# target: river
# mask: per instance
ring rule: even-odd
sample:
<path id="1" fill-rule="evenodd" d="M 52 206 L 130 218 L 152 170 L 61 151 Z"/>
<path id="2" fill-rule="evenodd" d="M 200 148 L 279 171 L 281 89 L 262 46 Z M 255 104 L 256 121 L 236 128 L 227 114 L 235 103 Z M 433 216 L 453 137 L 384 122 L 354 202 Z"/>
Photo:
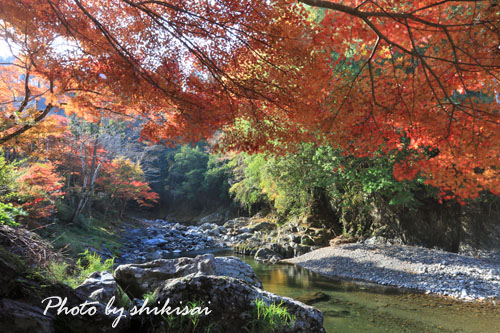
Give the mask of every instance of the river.
<path id="1" fill-rule="evenodd" d="M 265 290 L 279 295 L 298 299 L 319 292 L 326 294 L 321 301 L 311 304 L 323 312 L 324 318 L 324 326 L 327 332 L 468 332 L 495 333 L 500 332 L 500 309 L 490 304 L 466 303 L 440 297 L 413 293 L 396 289 L 367 285 L 329 278 L 311 272 L 296 265 L 284 264 L 276 264 L 272 265 L 259 263 L 251 257 L 238 256 L 251 266 L 262 281 Z M 214 252 L 218 256 L 224 256 L 235 255 L 231 250 Z M 172 257 L 187 256 L 192 257 L 201 253 L 183 253 Z"/>

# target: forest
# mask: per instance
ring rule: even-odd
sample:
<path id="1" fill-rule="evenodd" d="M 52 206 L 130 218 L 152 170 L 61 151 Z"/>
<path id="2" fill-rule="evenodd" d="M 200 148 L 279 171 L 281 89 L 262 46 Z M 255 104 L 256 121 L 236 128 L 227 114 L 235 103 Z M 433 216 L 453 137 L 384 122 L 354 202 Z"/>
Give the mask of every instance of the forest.
<path id="1" fill-rule="evenodd" d="M 142 219 L 161 219 L 187 226 L 212 222 L 221 226 L 241 218 L 274 224 L 279 232 L 271 238 L 282 247 L 266 247 L 269 261 L 298 256 L 297 246 L 312 246 L 311 250 L 334 243 L 376 241 L 431 248 L 478 257 L 480 253 L 499 253 L 500 225 L 500 124 L 499 101 L 500 51 L 500 10 L 497 1 L 289 0 L 187 0 L 0 0 L 0 223 L 1 245 L 14 244 L 28 233 L 37 239 L 19 247 L 31 253 L 41 276 L 76 287 L 92 264 L 104 259 L 119 258 L 128 251 L 122 236 Z M 245 254 L 256 255 L 260 246 L 228 233 L 225 242 Z M 290 251 L 282 233 L 298 233 L 299 242 Z M 38 246 L 47 246 L 51 254 L 41 259 Z"/>

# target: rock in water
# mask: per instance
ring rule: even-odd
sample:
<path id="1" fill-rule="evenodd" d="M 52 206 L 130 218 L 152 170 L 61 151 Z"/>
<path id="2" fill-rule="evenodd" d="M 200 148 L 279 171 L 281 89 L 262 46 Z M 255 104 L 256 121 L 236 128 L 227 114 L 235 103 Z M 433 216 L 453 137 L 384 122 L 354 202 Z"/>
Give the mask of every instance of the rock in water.
<path id="1" fill-rule="evenodd" d="M 310 293 L 297 298 L 297 300 L 298 300 L 306 304 L 311 305 L 318 302 L 324 301 L 328 301 L 331 297 L 322 292 L 316 292 L 314 293 Z"/>
<path id="2" fill-rule="evenodd" d="M 165 259 L 161 259 L 141 264 L 132 264 L 122 265 L 117 268 L 114 273 L 115 278 L 125 292 L 133 298 L 141 298 L 146 292 L 153 292 L 164 285 L 167 280 L 173 279 L 186 276 L 193 274 L 202 275 L 218 275 L 229 276 L 243 280 L 261 287 L 262 285 L 250 266 L 237 257 L 219 258 L 215 258 L 213 254 L 206 254 L 191 258 Z"/>
<path id="3" fill-rule="evenodd" d="M 273 250 L 268 247 L 263 247 L 258 250 L 255 254 L 254 259 L 255 259 L 262 262 L 268 262 L 273 263 L 277 262 L 282 259 L 282 256 L 275 252 Z"/>
<path id="4" fill-rule="evenodd" d="M 256 311 L 255 300 L 262 300 L 268 304 L 282 304 L 292 316 L 295 316 L 295 320 L 290 327 L 281 327 L 280 332 L 312 333 L 317 332 L 325 332 L 323 325 L 323 314 L 315 308 L 289 298 L 279 296 L 265 291 L 244 281 L 229 277 L 217 276 L 193 275 L 187 277 L 174 279 L 166 283 L 154 301 L 164 305 L 166 301 L 173 308 L 179 306 L 183 307 L 187 302 L 196 300 L 198 306 L 202 308 L 207 307 L 212 313 L 200 317 L 198 326 L 201 332 L 210 327 L 210 332 L 241 332 L 246 330 L 251 331 L 252 326 L 256 319 Z M 159 333 L 166 331 L 157 315 L 149 321 L 144 319 L 145 327 L 140 328 L 151 332 Z"/>

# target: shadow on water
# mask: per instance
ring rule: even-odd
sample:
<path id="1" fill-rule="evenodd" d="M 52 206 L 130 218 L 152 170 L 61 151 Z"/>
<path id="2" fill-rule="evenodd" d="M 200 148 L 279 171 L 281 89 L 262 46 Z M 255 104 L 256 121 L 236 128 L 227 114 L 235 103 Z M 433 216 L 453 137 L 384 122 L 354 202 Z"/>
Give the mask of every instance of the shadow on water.
<path id="1" fill-rule="evenodd" d="M 324 315 L 324 326 L 328 332 L 485 332 L 500 333 L 500 309 L 492 305 L 467 303 L 460 302 L 440 297 L 418 294 L 392 287 L 387 287 L 366 283 L 355 283 L 345 280 L 329 278 L 309 271 L 296 265 L 288 264 L 279 264 L 271 265 L 259 263 L 251 257 L 238 256 L 251 266 L 262 281 L 265 290 L 279 295 L 301 300 L 310 304 L 321 310 Z M 236 255 L 230 250 L 219 250 L 212 253 L 218 256 L 225 256 Z M 201 253 L 190 252 L 177 255 L 171 257 L 189 256 L 193 257 Z"/>

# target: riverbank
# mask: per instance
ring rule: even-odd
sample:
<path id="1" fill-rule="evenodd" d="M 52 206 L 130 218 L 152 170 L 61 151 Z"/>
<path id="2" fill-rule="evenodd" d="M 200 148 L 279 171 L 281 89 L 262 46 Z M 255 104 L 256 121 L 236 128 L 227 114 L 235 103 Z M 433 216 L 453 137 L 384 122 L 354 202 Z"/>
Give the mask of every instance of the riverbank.
<path id="1" fill-rule="evenodd" d="M 500 297 L 500 263 L 494 263 L 489 260 L 470 257 L 443 251 L 412 246 L 396 245 L 374 245 L 355 243 L 321 248 L 298 257 L 284 260 L 284 262 L 293 263 L 320 274 L 328 276 L 367 281 L 389 286 L 412 289 L 429 294 L 447 296 L 466 301 L 482 301 L 489 300 L 497 302 Z"/>

